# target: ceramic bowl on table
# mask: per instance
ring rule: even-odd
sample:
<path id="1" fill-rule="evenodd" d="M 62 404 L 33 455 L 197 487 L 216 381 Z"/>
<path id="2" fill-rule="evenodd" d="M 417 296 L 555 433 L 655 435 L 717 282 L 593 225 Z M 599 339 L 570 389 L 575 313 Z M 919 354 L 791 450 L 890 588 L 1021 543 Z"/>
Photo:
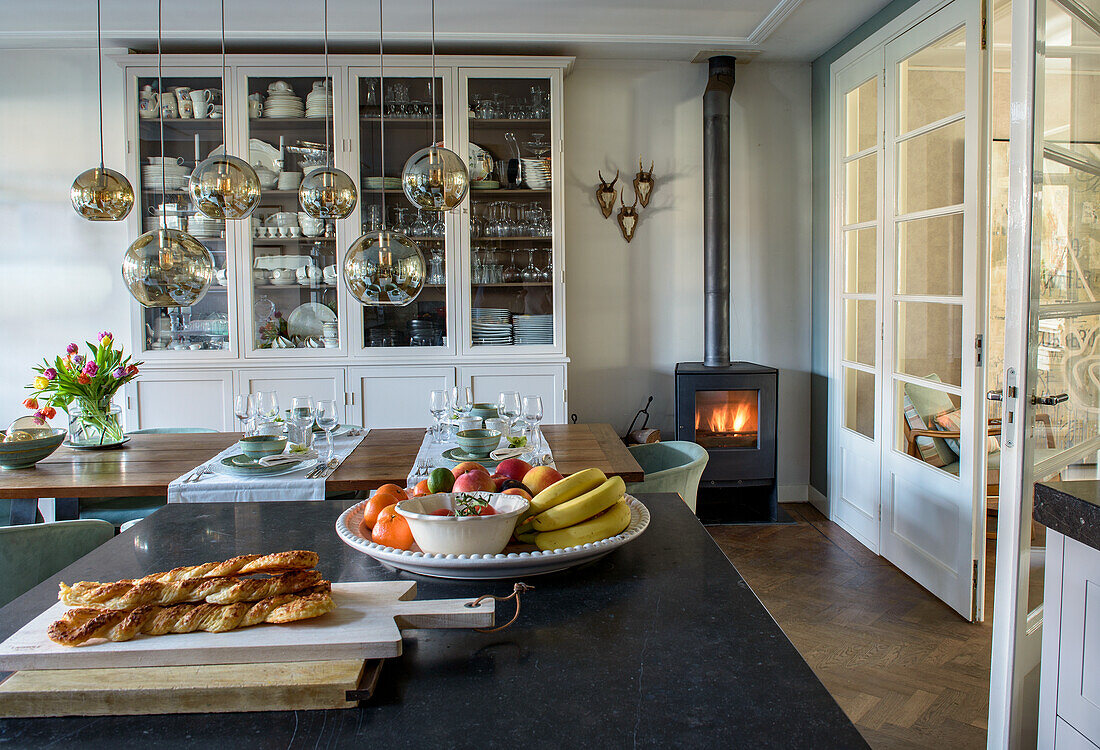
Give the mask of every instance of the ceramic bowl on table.
<path id="1" fill-rule="evenodd" d="M 484 429 L 466 429 L 456 433 L 455 440 L 462 451 L 469 455 L 487 457 L 499 444 L 501 435 L 499 431 Z"/>
<path id="2" fill-rule="evenodd" d="M 286 448 L 287 440 L 286 436 L 260 435 L 243 437 L 239 442 L 242 452 L 250 458 L 256 460 L 268 456 L 281 454 Z"/>
<path id="3" fill-rule="evenodd" d="M 28 439 L 8 441 L 6 432 L 0 432 L 3 440 L 0 444 L 0 469 L 16 469 L 33 468 L 36 463 L 46 458 L 54 452 L 66 438 L 68 432 L 63 429 L 43 429 L 30 434 Z"/>
<path id="4" fill-rule="evenodd" d="M 470 415 L 482 419 L 488 419 L 498 417 L 499 413 L 497 405 L 492 403 L 474 403 L 470 411 Z"/>
<path id="5" fill-rule="evenodd" d="M 396 512 L 408 520 L 409 528 L 418 547 L 426 554 L 470 555 L 474 554 L 493 555 L 500 553 L 509 542 L 519 518 L 529 507 L 529 500 L 517 495 L 478 492 L 469 494 L 488 500 L 495 513 L 491 515 L 463 516 L 433 515 L 435 511 L 445 510 L 454 511 L 455 493 L 442 493 L 413 498 L 397 503 Z"/>

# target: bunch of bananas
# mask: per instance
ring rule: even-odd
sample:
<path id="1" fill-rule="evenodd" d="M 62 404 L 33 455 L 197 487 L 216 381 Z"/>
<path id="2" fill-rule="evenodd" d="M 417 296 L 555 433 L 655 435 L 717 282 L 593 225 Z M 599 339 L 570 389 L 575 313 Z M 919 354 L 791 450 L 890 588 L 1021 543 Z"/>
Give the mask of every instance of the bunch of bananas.
<path id="1" fill-rule="evenodd" d="M 631 514 L 625 499 L 625 485 L 621 477 L 607 478 L 600 469 L 590 468 L 571 475 L 546 488 L 531 500 L 529 509 L 516 527 L 515 536 L 520 542 L 537 545 L 543 551 L 581 545 L 605 539 L 620 533 L 629 526 Z"/>

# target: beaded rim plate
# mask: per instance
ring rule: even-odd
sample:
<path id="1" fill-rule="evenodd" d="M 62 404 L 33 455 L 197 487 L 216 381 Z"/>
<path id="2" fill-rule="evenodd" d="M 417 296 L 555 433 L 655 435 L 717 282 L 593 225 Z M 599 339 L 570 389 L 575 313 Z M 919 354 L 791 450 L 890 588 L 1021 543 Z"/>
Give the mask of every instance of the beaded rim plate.
<path id="1" fill-rule="evenodd" d="M 549 551 L 506 552 L 494 555 L 457 555 L 429 554 L 417 551 L 401 550 L 374 543 L 360 536 L 357 531 L 367 499 L 343 511 L 336 522 L 336 531 L 343 542 L 389 567 L 431 577 L 458 579 L 500 579 L 553 573 L 597 559 L 628 543 L 644 532 L 650 522 L 650 513 L 643 503 L 628 494 L 626 498 L 631 512 L 631 521 L 626 530 L 615 536 L 593 543 Z"/>

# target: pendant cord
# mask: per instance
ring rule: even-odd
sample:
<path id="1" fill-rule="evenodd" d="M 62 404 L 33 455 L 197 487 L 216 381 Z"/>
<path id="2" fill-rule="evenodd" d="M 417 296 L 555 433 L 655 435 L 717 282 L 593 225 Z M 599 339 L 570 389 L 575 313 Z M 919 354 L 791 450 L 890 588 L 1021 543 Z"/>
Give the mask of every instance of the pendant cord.
<path id="1" fill-rule="evenodd" d="M 431 51 L 432 65 L 431 80 L 432 116 L 432 146 L 436 146 L 437 140 L 436 99 L 436 89 L 435 91 L 436 77 L 435 20 L 435 0 L 431 0 Z"/>
<path id="2" fill-rule="evenodd" d="M 328 45 L 328 0 L 324 0 L 323 7 L 323 30 L 325 71 L 324 92 L 328 92 L 330 101 L 334 104 L 334 98 L 333 93 L 330 89 L 329 56 Z M 330 149 L 329 116 L 329 102 L 325 102 L 325 132 L 326 154 L 329 168 L 333 166 L 334 155 Z"/>
<path id="3" fill-rule="evenodd" d="M 101 28 L 102 24 L 101 13 L 101 0 L 97 0 L 97 50 L 98 72 L 99 106 L 99 125 L 100 147 L 100 172 L 102 176 L 105 165 L 104 150 L 103 90 L 102 69 L 102 41 Z"/>
<path id="4" fill-rule="evenodd" d="M 167 201 L 165 169 L 164 130 L 164 111 L 162 103 L 159 107 L 159 114 L 160 148 L 162 184 L 161 224 L 162 228 L 167 231 L 165 205 Z M 157 46 L 158 68 L 158 86 L 159 98 L 164 96 L 162 61 L 162 6 L 163 0 L 158 0 L 157 7 Z"/>
<path id="5" fill-rule="evenodd" d="M 226 51 L 225 32 L 226 28 L 225 15 L 225 1 L 221 0 L 220 4 L 221 22 L 221 74 L 223 87 L 222 91 L 223 113 L 222 118 L 223 152 L 228 158 L 228 149 L 226 139 L 227 132 L 224 109 L 225 98 L 226 64 Z"/>
<path id="6" fill-rule="evenodd" d="M 382 212 L 380 233 L 385 231 L 387 221 L 385 183 L 385 132 L 384 121 L 385 103 L 383 29 L 383 0 L 379 0 L 379 87 L 380 123 L 380 157 L 381 189 L 381 204 Z"/>

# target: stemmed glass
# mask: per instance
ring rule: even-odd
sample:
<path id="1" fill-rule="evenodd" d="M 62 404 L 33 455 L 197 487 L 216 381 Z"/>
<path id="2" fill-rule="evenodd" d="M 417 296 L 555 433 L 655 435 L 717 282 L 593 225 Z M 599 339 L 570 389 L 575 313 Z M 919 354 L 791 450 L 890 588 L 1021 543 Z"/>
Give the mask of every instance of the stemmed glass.
<path id="1" fill-rule="evenodd" d="M 239 394 L 235 396 L 234 405 L 234 412 L 236 417 L 241 421 L 241 425 L 245 436 L 249 436 L 253 434 L 253 426 L 252 422 L 257 412 L 256 397 L 251 394 Z"/>
<path id="2" fill-rule="evenodd" d="M 308 449 L 312 442 L 312 430 L 316 417 L 316 412 L 313 399 L 308 396 L 293 397 L 289 416 L 290 424 L 294 429 L 292 434 L 288 434 L 289 442 L 303 449 Z"/>
<path id="3" fill-rule="evenodd" d="M 446 390 L 441 389 L 431 391 L 429 409 L 433 417 L 434 422 L 432 430 L 432 443 L 437 443 L 442 442 L 442 419 L 447 413 L 449 406 L 448 394 Z"/>
<path id="4" fill-rule="evenodd" d="M 521 405 L 519 392 L 514 391 L 508 392 L 500 392 L 498 399 L 498 412 L 499 416 L 507 421 L 510 432 L 520 414 Z"/>
<path id="5" fill-rule="evenodd" d="M 473 403 L 472 389 L 470 387 L 456 386 L 451 389 L 451 407 L 458 414 L 459 420 L 465 417 L 472 411 Z"/>
<path id="6" fill-rule="evenodd" d="M 257 393 L 257 416 L 260 422 L 257 432 L 261 434 L 277 434 L 281 431 L 275 420 L 280 414 L 278 395 L 275 391 L 267 391 Z"/>
<path id="7" fill-rule="evenodd" d="M 316 414 L 316 423 L 324 431 L 328 449 L 326 463 L 332 459 L 334 454 L 334 449 L 332 433 L 339 423 L 339 417 L 336 402 L 335 400 L 321 400 L 317 403 Z"/>
<path id="8" fill-rule="evenodd" d="M 541 430 L 540 432 L 539 425 L 543 418 L 544 413 L 542 400 L 540 396 L 524 396 L 522 405 L 523 417 L 530 432 L 532 445 L 530 450 L 537 451 L 541 451 L 542 445 Z"/>
<path id="9" fill-rule="evenodd" d="M 523 281 L 528 282 L 536 282 L 540 280 L 542 276 L 541 272 L 536 266 L 534 262 L 534 248 L 529 248 L 529 264 L 523 269 L 521 273 Z"/>

